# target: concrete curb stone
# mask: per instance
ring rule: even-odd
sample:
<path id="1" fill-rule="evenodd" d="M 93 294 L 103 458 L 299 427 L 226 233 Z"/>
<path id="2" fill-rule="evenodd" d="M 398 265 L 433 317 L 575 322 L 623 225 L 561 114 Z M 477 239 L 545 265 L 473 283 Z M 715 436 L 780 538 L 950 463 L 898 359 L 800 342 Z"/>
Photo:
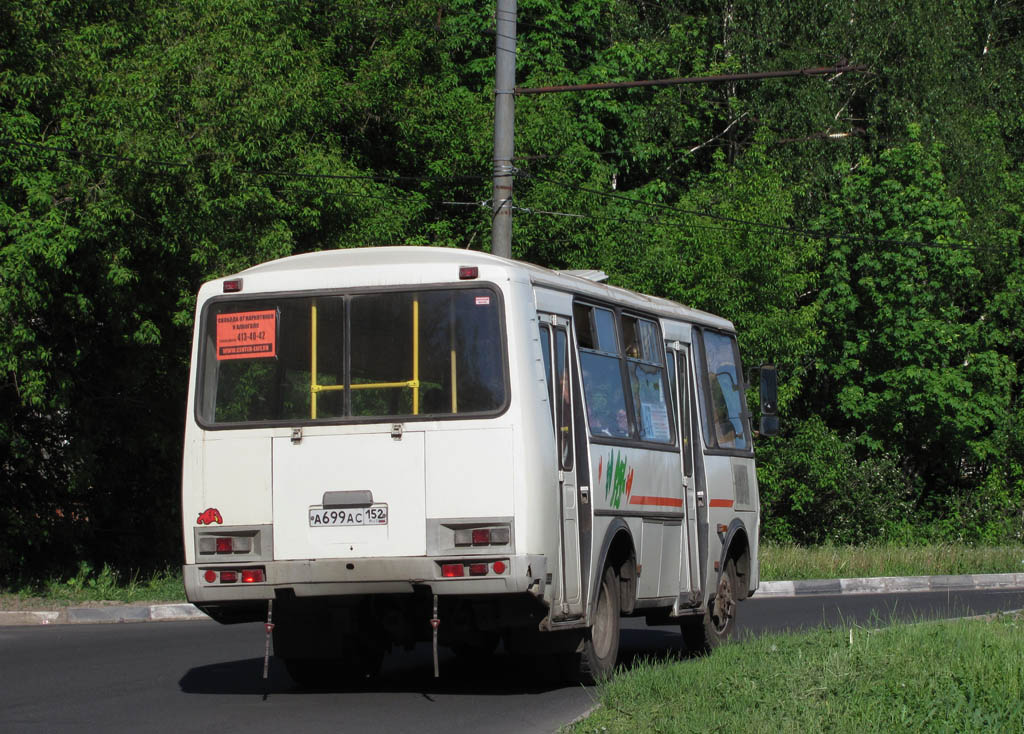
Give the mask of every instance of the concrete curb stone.
<path id="1" fill-rule="evenodd" d="M 810 595 L 902 593 L 932 591 L 955 591 L 997 589 L 1024 589 L 1024 573 L 1008 573 L 1006 574 L 944 575 L 932 576 L 853 578 L 826 580 L 770 581 L 761 583 L 755 595 L 756 598 L 783 598 Z"/>
<path id="2" fill-rule="evenodd" d="M 1024 589 L 1024 573 L 949 575 L 932 576 L 825 579 L 761 582 L 755 598 L 785 598 L 818 595 L 901 593 L 931 591 L 955 591 L 997 589 Z M 188 602 L 150 605 L 114 605 L 95 607 L 71 607 L 57 610 L 35 611 L 0 611 L 0 626 L 31 626 L 65 624 L 92 624 L 198 620 L 208 619 L 207 615 Z"/>
<path id="3" fill-rule="evenodd" d="M 112 605 L 96 607 L 70 607 L 57 610 L 39 611 L 0 611 L 0 626 L 30 626 L 68 624 L 100 624 L 208 619 L 207 615 L 191 604 L 185 603 L 141 605 Z"/>

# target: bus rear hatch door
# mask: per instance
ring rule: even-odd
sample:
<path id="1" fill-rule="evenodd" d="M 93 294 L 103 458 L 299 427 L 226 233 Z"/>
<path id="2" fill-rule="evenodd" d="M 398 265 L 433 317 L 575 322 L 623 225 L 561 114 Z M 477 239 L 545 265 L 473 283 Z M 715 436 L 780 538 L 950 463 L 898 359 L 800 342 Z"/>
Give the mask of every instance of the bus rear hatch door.
<path id="1" fill-rule="evenodd" d="M 424 433 L 405 430 L 398 440 L 388 432 L 336 436 L 309 436 L 296 442 L 284 437 L 274 439 L 273 475 L 274 555 L 277 560 L 373 557 L 422 556 L 426 550 L 424 470 Z"/>

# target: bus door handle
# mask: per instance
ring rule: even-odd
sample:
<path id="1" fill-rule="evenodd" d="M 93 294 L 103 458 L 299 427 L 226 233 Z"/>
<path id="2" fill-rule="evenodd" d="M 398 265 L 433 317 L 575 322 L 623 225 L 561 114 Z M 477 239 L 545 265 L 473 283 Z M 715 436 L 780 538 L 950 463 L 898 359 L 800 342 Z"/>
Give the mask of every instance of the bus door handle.
<path id="1" fill-rule="evenodd" d="M 581 504 L 585 505 L 589 504 L 589 499 L 590 491 L 588 486 L 580 486 L 580 498 Z"/>
<path id="2" fill-rule="evenodd" d="M 705 492 L 702 490 L 698 490 L 696 493 L 696 497 L 699 505 L 702 506 L 705 504 Z"/>

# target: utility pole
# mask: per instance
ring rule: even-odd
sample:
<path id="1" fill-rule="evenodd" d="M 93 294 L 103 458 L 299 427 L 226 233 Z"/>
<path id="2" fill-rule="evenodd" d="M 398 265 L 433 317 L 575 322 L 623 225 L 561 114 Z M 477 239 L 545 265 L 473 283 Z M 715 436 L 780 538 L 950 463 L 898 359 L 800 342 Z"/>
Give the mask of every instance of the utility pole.
<path id="1" fill-rule="evenodd" d="M 517 0 L 496 0 L 496 55 L 492 217 L 492 253 L 511 259 L 513 175 L 514 133 L 514 106 L 516 59 L 516 28 Z"/>

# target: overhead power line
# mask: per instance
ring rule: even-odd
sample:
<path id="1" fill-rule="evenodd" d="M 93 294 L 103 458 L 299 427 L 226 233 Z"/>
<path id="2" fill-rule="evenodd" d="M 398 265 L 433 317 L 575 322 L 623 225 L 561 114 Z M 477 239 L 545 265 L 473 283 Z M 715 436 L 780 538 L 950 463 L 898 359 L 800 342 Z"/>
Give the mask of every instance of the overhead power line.
<path id="1" fill-rule="evenodd" d="M 868 73 L 867 65 L 846 65 L 789 70 L 728 74 L 718 75 L 618 82 L 590 83 L 586 84 L 539 87 L 516 87 L 515 91 L 516 95 L 525 95 L 549 93 L 604 90 L 628 88 L 670 86 L 690 84 L 724 83 L 741 81 L 804 76 L 823 76 L 846 73 Z"/>

